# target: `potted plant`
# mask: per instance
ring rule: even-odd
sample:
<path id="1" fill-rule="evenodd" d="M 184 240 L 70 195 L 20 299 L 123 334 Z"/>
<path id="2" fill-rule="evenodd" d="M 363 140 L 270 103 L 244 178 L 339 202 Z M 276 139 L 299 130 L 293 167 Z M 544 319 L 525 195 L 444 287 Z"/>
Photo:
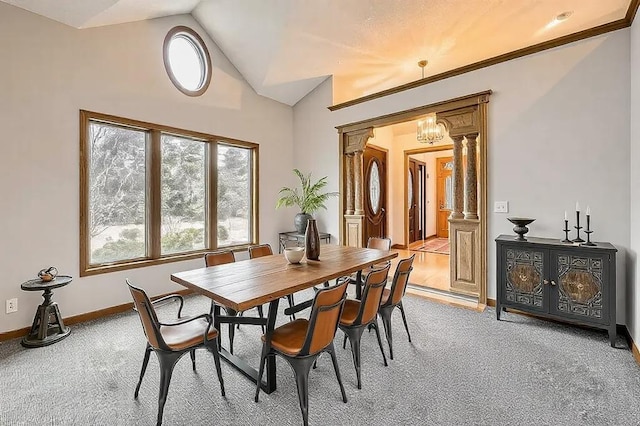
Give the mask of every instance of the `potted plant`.
<path id="1" fill-rule="evenodd" d="M 301 188 L 292 188 L 284 187 L 279 191 L 280 197 L 277 202 L 276 208 L 285 207 L 298 206 L 300 212 L 295 216 L 294 223 L 297 232 L 303 234 L 306 229 L 308 220 L 312 218 L 312 214 L 322 208 L 326 210 L 325 202 L 332 196 L 337 196 L 339 192 L 322 192 L 322 190 L 327 184 L 327 175 L 316 182 L 312 183 L 310 174 L 306 176 L 297 169 L 292 170 L 299 179 L 301 184 Z"/>

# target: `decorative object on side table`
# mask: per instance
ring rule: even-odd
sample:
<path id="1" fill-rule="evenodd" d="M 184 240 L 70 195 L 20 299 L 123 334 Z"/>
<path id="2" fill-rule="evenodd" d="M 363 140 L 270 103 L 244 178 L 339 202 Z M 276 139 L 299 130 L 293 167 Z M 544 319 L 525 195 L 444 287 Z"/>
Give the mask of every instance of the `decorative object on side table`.
<path id="1" fill-rule="evenodd" d="M 571 243 L 571 241 L 569 238 L 569 230 L 570 232 L 568 225 L 568 216 L 566 210 L 564 213 L 564 228 L 563 232 L 565 232 L 565 238 L 560 242 L 565 243 Z"/>
<path id="2" fill-rule="evenodd" d="M 58 269 L 52 266 L 48 268 L 40 270 L 37 275 L 42 281 L 47 282 L 51 281 L 56 278 L 57 274 L 58 276 Z"/>
<path id="3" fill-rule="evenodd" d="M 53 293 L 52 289 L 63 287 L 72 281 L 72 276 L 57 275 L 57 269 L 50 267 L 50 269 L 39 271 L 39 278 L 30 280 L 22 283 L 21 289 L 25 291 L 43 291 L 44 302 L 38 306 L 34 320 L 28 335 L 23 338 L 21 342 L 22 345 L 29 348 L 46 346 L 54 343 L 68 336 L 70 332 L 70 328 L 64 325 L 62 316 L 59 311 L 57 303 L 51 301 Z"/>
<path id="4" fill-rule="evenodd" d="M 293 170 L 299 179 L 301 184 L 301 191 L 296 188 L 283 187 L 279 192 L 280 196 L 276 204 L 276 208 L 285 207 L 290 207 L 296 205 L 300 208 L 300 212 L 296 216 L 294 220 L 294 224 L 298 233 L 303 234 L 307 228 L 307 221 L 312 218 L 312 214 L 321 208 L 326 210 L 325 202 L 332 196 L 337 196 L 339 192 L 321 192 L 323 188 L 327 185 L 326 176 L 313 183 L 311 181 L 311 174 L 305 175 L 301 173 L 297 168 Z"/>
<path id="5" fill-rule="evenodd" d="M 578 202 L 576 202 L 576 225 L 573 227 L 575 228 L 577 233 L 577 237 L 571 241 L 575 243 L 580 243 L 584 242 L 584 240 L 580 238 L 580 229 L 584 228 L 580 225 L 580 207 Z"/>
<path id="6" fill-rule="evenodd" d="M 284 255 L 288 262 L 292 264 L 299 264 L 303 257 L 305 252 L 305 248 L 301 247 L 291 247 L 289 248 L 285 248 L 284 253 Z"/>
<path id="7" fill-rule="evenodd" d="M 590 234 L 594 232 L 590 228 L 590 221 L 591 213 L 590 208 L 591 207 L 587 206 L 586 214 L 586 218 L 587 230 L 586 228 L 585 232 L 587 235 L 587 239 L 586 243 L 583 244 L 586 246 L 596 246 L 596 244 L 590 241 Z"/>
<path id="8" fill-rule="evenodd" d="M 320 242 L 319 235 L 315 219 L 309 219 L 305 236 L 305 246 L 307 259 L 312 260 L 318 260 L 320 253 Z"/>
<path id="9" fill-rule="evenodd" d="M 534 219 L 530 218 L 512 217 L 508 218 L 508 220 L 515 225 L 513 231 L 519 236 L 514 239 L 521 241 L 526 241 L 526 238 L 524 236 L 529 230 L 526 226 L 536 220 Z"/>

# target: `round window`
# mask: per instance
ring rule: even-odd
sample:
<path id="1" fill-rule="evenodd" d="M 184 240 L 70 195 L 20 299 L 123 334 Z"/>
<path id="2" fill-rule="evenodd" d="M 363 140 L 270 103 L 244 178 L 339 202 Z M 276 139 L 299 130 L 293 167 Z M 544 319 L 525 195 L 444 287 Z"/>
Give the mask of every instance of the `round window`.
<path id="1" fill-rule="evenodd" d="M 200 96 L 205 92 L 209 85 L 211 77 L 211 62 L 208 50 L 200 36 L 191 29 L 183 26 L 172 28 L 165 38 L 163 52 L 165 68 L 173 84 L 183 93 L 190 96 Z"/>

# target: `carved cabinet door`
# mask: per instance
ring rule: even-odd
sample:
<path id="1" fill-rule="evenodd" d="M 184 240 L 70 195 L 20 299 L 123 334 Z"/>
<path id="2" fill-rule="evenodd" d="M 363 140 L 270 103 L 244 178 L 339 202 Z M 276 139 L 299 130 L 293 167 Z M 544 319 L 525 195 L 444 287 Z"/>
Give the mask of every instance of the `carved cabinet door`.
<path id="1" fill-rule="evenodd" d="M 609 296 L 602 293 L 606 291 L 609 280 L 610 268 L 609 255 L 584 251 L 570 251 L 565 252 L 552 250 L 550 255 L 551 267 L 551 285 L 549 314 L 591 322 L 609 324 L 609 307 L 603 301 L 609 300 Z"/>
<path id="2" fill-rule="evenodd" d="M 547 312 L 549 298 L 546 281 L 549 272 L 548 263 L 548 250 L 518 246 L 504 245 L 500 254 L 504 266 L 503 271 L 504 276 L 500 278 L 503 285 L 501 303 L 517 308 L 519 304 L 528 311 Z"/>

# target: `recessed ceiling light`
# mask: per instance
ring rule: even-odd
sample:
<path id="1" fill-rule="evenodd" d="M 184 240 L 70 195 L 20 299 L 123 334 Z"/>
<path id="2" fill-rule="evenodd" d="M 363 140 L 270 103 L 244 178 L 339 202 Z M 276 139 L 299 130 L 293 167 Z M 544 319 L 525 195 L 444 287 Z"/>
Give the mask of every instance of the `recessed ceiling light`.
<path id="1" fill-rule="evenodd" d="M 555 17 L 555 20 L 559 22 L 561 22 L 567 20 L 573 13 L 573 11 L 567 11 L 562 13 L 561 13 Z"/>

